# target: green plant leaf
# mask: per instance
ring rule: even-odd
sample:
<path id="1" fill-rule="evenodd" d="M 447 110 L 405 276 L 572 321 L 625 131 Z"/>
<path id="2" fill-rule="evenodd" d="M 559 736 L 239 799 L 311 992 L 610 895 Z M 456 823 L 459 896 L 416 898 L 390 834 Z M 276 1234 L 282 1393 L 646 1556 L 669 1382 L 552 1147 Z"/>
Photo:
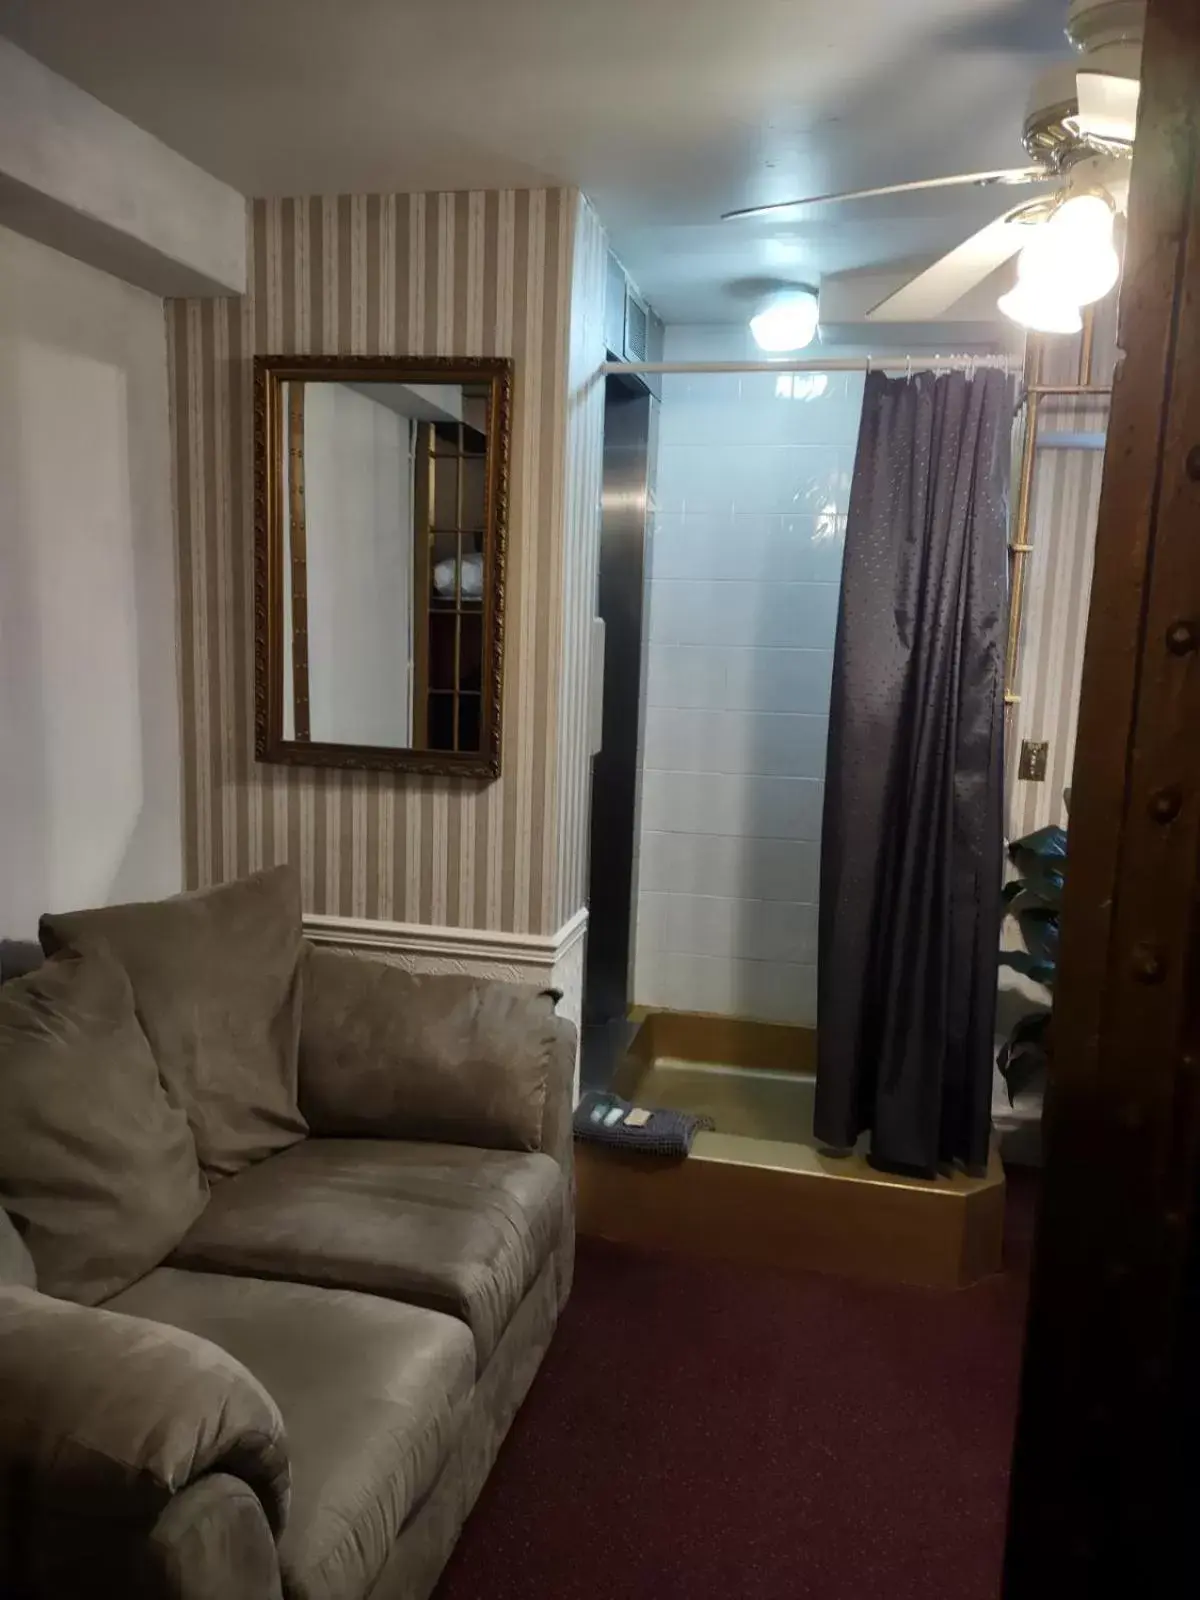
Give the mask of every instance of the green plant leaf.
<path id="1" fill-rule="evenodd" d="M 1030 908 L 1018 915 L 1018 923 L 1026 948 L 1038 963 L 1048 967 L 1052 973 L 1056 970 L 1059 952 L 1059 919 L 1057 913 L 1047 913 L 1044 908 Z"/>
<path id="2" fill-rule="evenodd" d="M 1012 843 L 1008 852 L 1018 874 L 1002 888 L 1002 902 L 1007 914 L 1016 916 L 1026 950 L 1000 952 L 1000 964 L 1021 973 L 1040 984 L 1052 987 L 1056 974 L 1060 936 L 1060 913 L 1064 891 L 1067 854 L 1067 831 L 1050 825 Z M 997 1057 L 997 1065 L 1007 1087 L 1010 1104 L 1047 1069 L 1051 1012 L 1034 1011 L 1019 1019 Z"/>
<path id="3" fill-rule="evenodd" d="M 1026 950 L 1010 950 L 1000 952 L 999 962 L 1001 966 L 1006 966 L 1028 977 L 1033 981 L 1046 985 L 1052 984 L 1056 970 L 1054 963 L 1047 960 Z"/>
<path id="4" fill-rule="evenodd" d="M 1018 870 L 1021 893 L 1055 909 L 1061 906 L 1065 882 L 1066 848 L 1067 835 L 1063 829 L 1051 825 L 1014 842 L 1009 848 L 1009 856 Z M 1016 899 L 1011 893 L 1006 898 Z"/>
<path id="5" fill-rule="evenodd" d="M 1048 1061 L 1048 1046 L 1051 1016 L 1048 1012 L 1029 1013 L 1019 1020 L 997 1057 L 997 1066 L 1005 1083 L 1011 1106 L 1019 1094 L 1029 1087 L 1046 1068 Z"/>
<path id="6" fill-rule="evenodd" d="M 1034 1043 L 1044 1045 L 1048 1037 L 1051 1021 L 1051 1013 L 1047 1011 L 1029 1012 L 1015 1024 L 1010 1036 L 1010 1044 L 1023 1045 Z"/>
<path id="7" fill-rule="evenodd" d="M 1056 825 L 1050 825 L 1014 841 L 1009 848 L 1009 854 L 1015 863 L 1022 855 L 1048 862 L 1058 862 L 1061 868 L 1067 857 L 1067 835 L 1064 829 Z"/>

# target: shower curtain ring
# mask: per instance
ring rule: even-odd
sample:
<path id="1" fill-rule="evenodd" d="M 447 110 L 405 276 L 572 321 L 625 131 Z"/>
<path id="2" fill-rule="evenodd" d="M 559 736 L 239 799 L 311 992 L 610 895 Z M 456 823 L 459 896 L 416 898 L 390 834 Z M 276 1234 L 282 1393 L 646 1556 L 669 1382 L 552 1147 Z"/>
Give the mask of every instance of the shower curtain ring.
<path id="1" fill-rule="evenodd" d="M 911 384 L 913 373 L 913 359 L 911 353 L 906 356 L 906 383 Z"/>

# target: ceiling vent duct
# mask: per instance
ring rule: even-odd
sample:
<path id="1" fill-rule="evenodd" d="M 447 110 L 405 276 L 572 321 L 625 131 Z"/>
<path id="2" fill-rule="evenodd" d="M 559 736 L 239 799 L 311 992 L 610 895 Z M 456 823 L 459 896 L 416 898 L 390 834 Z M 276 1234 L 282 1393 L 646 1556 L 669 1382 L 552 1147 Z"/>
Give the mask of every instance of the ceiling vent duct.
<path id="1" fill-rule="evenodd" d="M 625 346 L 626 360 L 646 361 L 648 323 L 648 310 L 630 291 L 626 297 L 625 334 Z"/>
<path id="2" fill-rule="evenodd" d="M 610 253 L 607 264 L 606 296 L 604 326 L 606 346 L 610 360 L 632 362 L 657 361 L 662 360 L 663 338 L 663 324 L 635 291 L 618 259 Z M 655 397 L 660 397 L 661 383 L 658 374 L 647 374 L 643 382 Z"/>

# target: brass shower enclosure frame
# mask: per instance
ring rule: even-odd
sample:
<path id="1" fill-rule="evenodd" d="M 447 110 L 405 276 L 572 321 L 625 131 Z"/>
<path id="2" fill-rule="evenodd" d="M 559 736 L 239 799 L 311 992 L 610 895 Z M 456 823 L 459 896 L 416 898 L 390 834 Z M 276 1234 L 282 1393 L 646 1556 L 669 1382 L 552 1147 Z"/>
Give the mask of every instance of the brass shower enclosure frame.
<path id="1" fill-rule="evenodd" d="M 1090 307 L 1085 312 L 1079 352 L 1078 381 L 1074 384 L 1046 384 L 1041 382 L 1045 338 L 1031 334 L 1027 346 L 1023 401 L 1025 416 L 1018 481 L 1017 506 L 1009 548 L 1010 562 L 1010 600 L 1004 676 L 1006 713 L 1019 704 L 1021 698 L 1015 687 L 1019 668 L 1028 560 L 1034 549 L 1029 537 L 1040 418 L 1043 401 L 1055 398 L 1111 397 L 1113 386 L 1093 384 L 1094 314 Z"/>
<path id="2" fill-rule="evenodd" d="M 1046 384 L 1041 382 L 1043 339 L 1031 333 L 1027 342 L 1022 402 L 1026 415 L 1019 471 L 1017 509 L 1009 544 L 1010 568 L 1010 600 L 1004 676 L 1004 699 L 1006 714 L 1020 702 L 1015 687 L 1018 666 L 1026 584 L 1027 560 L 1033 549 L 1029 536 L 1039 415 L 1042 401 L 1053 397 L 1111 396 L 1112 386 L 1092 383 L 1094 315 L 1090 307 L 1084 312 L 1077 383 L 1073 384 Z M 874 370 L 913 373 L 914 357 L 710 361 L 605 362 L 600 370 L 603 375 L 754 373 L 760 372 L 791 373 Z M 996 367 L 1009 370 L 1010 357 L 992 354 L 947 357 L 924 354 L 917 360 L 934 371 L 979 370 Z"/>

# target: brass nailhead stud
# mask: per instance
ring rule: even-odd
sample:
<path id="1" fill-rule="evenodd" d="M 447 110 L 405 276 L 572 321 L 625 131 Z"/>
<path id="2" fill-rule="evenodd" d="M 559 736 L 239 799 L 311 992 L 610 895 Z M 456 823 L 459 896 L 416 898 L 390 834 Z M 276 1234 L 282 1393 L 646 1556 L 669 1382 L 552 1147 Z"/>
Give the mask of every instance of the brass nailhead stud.
<path id="1" fill-rule="evenodd" d="M 1158 790 L 1151 797 L 1149 805 L 1150 815 L 1157 821 L 1164 824 L 1173 821 L 1178 816 L 1182 806 L 1182 794 L 1178 787 L 1169 786 Z"/>
<path id="2" fill-rule="evenodd" d="M 1162 982 L 1166 975 L 1166 964 L 1160 952 L 1150 945 L 1139 945 L 1134 948 L 1131 958 L 1131 969 L 1134 976 L 1138 981 L 1149 984 Z"/>
<path id="3" fill-rule="evenodd" d="M 1175 622 L 1168 630 L 1166 637 L 1167 648 L 1174 654 L 1182 656 L 1196 651 L 1199 640 L 1195 624 L 1190 621 L 1183 620 Z"/>

